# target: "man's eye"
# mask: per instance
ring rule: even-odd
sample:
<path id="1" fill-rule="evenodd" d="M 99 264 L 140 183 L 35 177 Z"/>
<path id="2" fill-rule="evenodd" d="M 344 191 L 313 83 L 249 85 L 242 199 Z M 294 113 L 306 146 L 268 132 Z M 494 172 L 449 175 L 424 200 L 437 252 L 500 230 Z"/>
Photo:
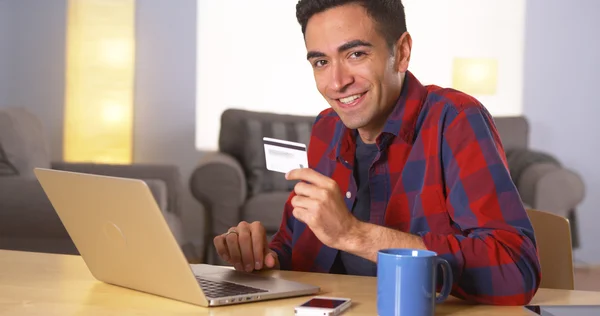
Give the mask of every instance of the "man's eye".
<path id="1" fill-rule="evenodd" d="M 354 59 L 359 58 L 366 54 L 364 52 L 356 51 L 358 52 L 354 52 L 349 56 Z"/>
<path id="2" fill-rule="evenodd" d="M 324 60 L 318 60 L 314 62 L 314 66 L 317 67 L 324 67 L 322 66 L 326 65 L 327 62 Z"/>

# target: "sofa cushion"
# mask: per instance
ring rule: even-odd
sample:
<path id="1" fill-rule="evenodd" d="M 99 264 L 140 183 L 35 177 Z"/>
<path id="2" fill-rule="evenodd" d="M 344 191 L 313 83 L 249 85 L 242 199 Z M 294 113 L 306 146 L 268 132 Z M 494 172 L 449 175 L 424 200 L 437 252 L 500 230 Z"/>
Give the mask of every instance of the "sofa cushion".
<path id="1" fill-rule="evenodd" d="M 276 231 L 279 229 L 281 222 L 285 203 L 289 196 L 290 192 L 274 192 L 270 193 L 262 193 L 251 198 L 247 202 L 244 206 L 242 212 L 242 220 L 249 222 L 260 221 L 266 229 L 267 233 L 271 233 Z"/>
<path id="2" fill-rule="evenodd" d="M 266 169 L 263 141 L 263 137 L 268 137 L 302 143 L 308 145 L 312 127 L 315 117 L 256 112 L 234 109 L 229 109 L 223 113 L 219 143 L 220 150 L 235 157 L 240 163 L 246 176 L 248 184 L 248 195 L 252 196 L 261 193 L 280 191 L 291 191 L 296 182 L 285 180 L 283 174 L 270 171 Z"/>
<path id="3" fill-rule="evenodd" d="M 23 108 L 8 108 L 0 110 L 0 144 L 7 160 L 17 171 L 20 176 L 29 177 L 34 177 L 33 169 L 37 167 L 44 168 L 50 168 L 50 155 L 48 145 L 44 138 L 44 132 L 42 124 L 34 115 Z"/>
<path id="4" fill-rule="evenodd" d="M 247 132 L 245 146 L 243 164 L 247 174 L 250 195 L 269 192 L 280 191 L 291 191 L 296 182 L 286 180 L 283 174 L 267 170 L 263 141 L 263 137 L 268 137 L 307 144 L 310 137 L 311 127 L 310 123 L 278 122 L 273 122 L 257 120 L 249 120 L 245 122 Z"/>
<path id="5" fill-rule="evenodd" d="M 527 148 L 528 146 L 529 128 L 527 119 L 523 116 L 513 116 L 511 117 L 494 117 L 494 121 L 503 145 L 505 149 L 522 148 Z"/>

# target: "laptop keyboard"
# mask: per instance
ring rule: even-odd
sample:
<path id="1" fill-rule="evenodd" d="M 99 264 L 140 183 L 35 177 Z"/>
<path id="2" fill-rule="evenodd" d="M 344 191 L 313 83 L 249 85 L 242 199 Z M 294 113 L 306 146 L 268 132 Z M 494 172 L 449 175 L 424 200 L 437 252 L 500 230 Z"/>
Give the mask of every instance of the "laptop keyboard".
<path id="1" fill-rule="evenodd" d="M 213 298 L 217 298 L 230 296 L 251 294 L 268 292 L 268 291 L 260 289 L 242 285 L 234 283 L 222 281 L 214 281 L 201 278 L 197 277 L 198 282 L 199 281 L 200 285 L 206 296 Z"/>

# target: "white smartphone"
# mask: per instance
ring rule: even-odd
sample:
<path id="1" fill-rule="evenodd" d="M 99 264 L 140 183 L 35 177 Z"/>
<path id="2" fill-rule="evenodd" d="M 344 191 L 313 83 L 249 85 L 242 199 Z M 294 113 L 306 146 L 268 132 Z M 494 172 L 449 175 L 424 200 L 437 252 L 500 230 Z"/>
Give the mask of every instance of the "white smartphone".
<path id="1" fill-rule="evenodd" d="M 339 315 L 351 306 L 351 299 L 347 298 L 329 297 L 318 296 L 312 298 L 301 305 L 295 307 L 295 314 L 298 316 L 332 316 Z"/>

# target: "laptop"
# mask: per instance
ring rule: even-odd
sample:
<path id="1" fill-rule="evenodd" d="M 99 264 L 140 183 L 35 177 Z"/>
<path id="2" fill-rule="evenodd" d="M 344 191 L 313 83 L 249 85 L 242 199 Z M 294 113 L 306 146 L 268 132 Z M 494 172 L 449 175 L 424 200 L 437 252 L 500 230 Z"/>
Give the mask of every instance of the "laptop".
<path id="1" fill-rule="evenodd" d="M 600 315 L 600 305 L 591 305 L 587 306 L 583 305 L 559 305 L 555 306 L 535 305 L 528 305 L 524 307 L 531 311 L 536 315 L 545 316 L 595 316 Z"/>
<path id="2" fill-rule="evenodd" d="M 203 264 L 189 264 L 170 229 L 146 183 L 140 180 L 37 168 L 33 171 L 91 273 L 98 280 L 106 283 L 206 307 L 315 294 L 321 289 L 316 286 L 239 271 L 226 267 Z"/>

